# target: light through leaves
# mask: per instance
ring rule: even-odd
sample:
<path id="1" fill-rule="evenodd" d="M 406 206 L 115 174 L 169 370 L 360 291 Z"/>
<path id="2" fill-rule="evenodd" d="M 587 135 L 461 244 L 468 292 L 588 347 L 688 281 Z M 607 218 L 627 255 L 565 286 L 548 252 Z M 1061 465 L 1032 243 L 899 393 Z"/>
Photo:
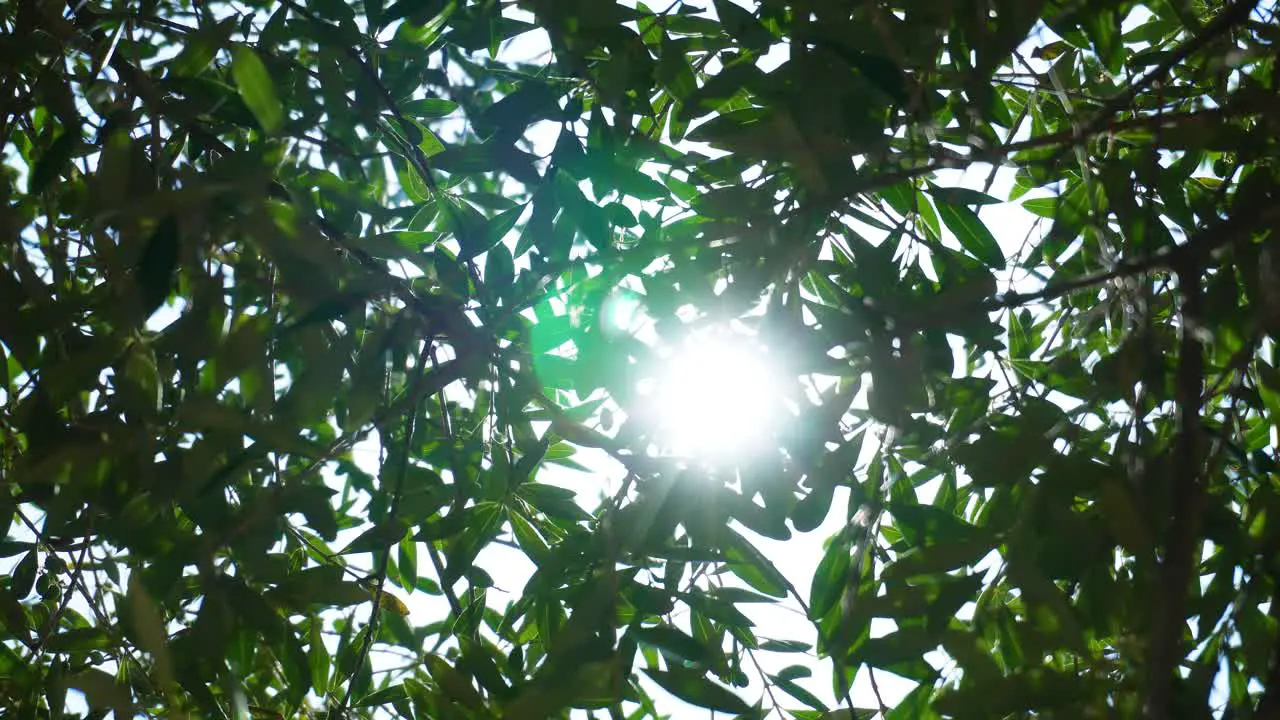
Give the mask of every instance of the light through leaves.
<path id="1" fill-rule="evenodd" d="M 774 430 L 780 407 L 779 380 L 766 351 L 748 337 L 723 329 L 693 333 L 675 348 L 656 376 L 648 394 L 651 405 L 649 409 L 658 442 L 665 453 L 711 462 L 730 462 L 746 459 L 754 449 L 764 446 Z"/>

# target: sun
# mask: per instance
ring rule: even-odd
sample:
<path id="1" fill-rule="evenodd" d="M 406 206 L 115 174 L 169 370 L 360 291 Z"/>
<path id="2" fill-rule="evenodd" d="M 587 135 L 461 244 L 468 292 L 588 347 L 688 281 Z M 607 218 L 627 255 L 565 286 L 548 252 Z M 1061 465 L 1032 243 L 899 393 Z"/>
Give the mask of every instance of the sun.
<path id="1" fill-rule="evenodd" d="M 728 331 L 694 333 L 673 350 L 656 378 L 652 412 L 656 422 L 659 443 L 666 453 L 712 461 L 738 460 L 760 448 L 771 437 L 780 408 L 778 376 L 765 349 L 747 338 Z"/>

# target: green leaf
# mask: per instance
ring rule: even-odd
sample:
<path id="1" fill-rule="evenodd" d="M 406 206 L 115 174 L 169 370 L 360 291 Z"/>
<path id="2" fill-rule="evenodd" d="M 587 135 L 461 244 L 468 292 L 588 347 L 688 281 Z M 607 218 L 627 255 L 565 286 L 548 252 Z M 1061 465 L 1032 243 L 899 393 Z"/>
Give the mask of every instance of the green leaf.
<path id="1" fill-rule="evenodd" d="M 941 717 L 931 708 L 931 701 L 936 692 L 932 684 L 921 684 L 912 691 L 886 715 L 884 720 L 936 720 Z"/>
<path id="2" fill-rule="evenodd" d="M 73 629 L 58 633 L 49 638 L 46 645 L 49 650 L 56 652 L 77 653 L 103 649 L 112 646 L 112 638 L 103 629 L 96 627 Z"/>
<path id="3" fill-rule="evenodd" d="M 265 64 L 254 49 L 244 45 L 236 45 L 232 51 L 232 75 L 240 95 L 263 129 L 268 133 L 274 134 L 282 128 L 285 118 L 284 110 Z"/>
<path id="4" fill-rule="evenodd" d="M 835 486 L 831 483 L 819 481 L 814 488 L 798 503 L 792 512 L 792 521 L 796 529 L 801 532 L 809 532 L 820 526 L 829 513 L 834 497 Z"/>
<path id="5" fill-rule="evenodd" d="M 754 63 L 738 62 L 728 66 L 707 80 L 701 87 L 682 100 L 680 112 L 676 113 L 676 117 L 686 122 L 703 115 L 710 111 L 718 109 L 741 92 L 744 87 L 752 85 L 762 76 L 762 72 Z"/>
<path id="6" fill-rule="evenodd" d="M 716 599 L 734 603 L 773 603 L 777 600 L 771 597 L 755 593 L 741 588 L 727 587 L 720 587 L 711 589 L 711 595 Z"/>
<path id="7" fill-rule="evenodd" d="M 445 146 L 441 140 L 431 130 L 420 124 L 415 124 L 421 137 L 416 144 L 426 158 L 431 158 L 446 150 Z"/>
<path id="8" fill-rule="evenodd" d="M 836 604 L 844 594 L 851 560 L 849 545 L 842 534 L 835 537 L 828 546 L 813 576 L 809 602 L 811 619 L 818 620 L 825 616 Z"/>
<path id="9" fill-rule="evenodd" d="M 143 587 L 140 573 L 130 573 L 128 590 L 124 602 L 139 648 L 150 654 L 153 660 L 153 671 L 160 682 L 167 686 L 174 681 L 173 669 L 168 644 L 168 633 L 165 625 L 163 613 Z"/>
<path id="10" fill-rule="evenodd" d="M 283 671 L 286 688 L 284 694 L 289 707 L 300 707 L 311 690 L 311 675 L 308 656 L 304 650 L 298 637 L 289 623 L 282 623 L 282 639 L 274 646 Z"/>
<path id="11" fill-rule="evenodd" d="M 991 543 L 983 539 L 976 540 L 939 541 L 923 546 L 914 546 L 900 553 L 895 562 L 885 568 L 884 577 L 902 578 L 951 570 L 972 565 L 978 562 L 993 550 Z"/>
<path id="12" fill-rule="evenodd" d="M 965 206 L 952 204 L 947 202 L 937 202 L 938 214 L 946 226 L 957 238 L 963 247 L 989 267 L 993 269 L 1002 269 L 1006 265 L 1003 252 L 995 238 L 982 222 L 976 213 Z"/>
<path id="13" fill-rule="evenodd" d="M 1124 62 L 1124 46 L 1121 35 L 1121 16 L 1113 10 L 1099 10 L 1082 14 L 1081 28 L 1089 39 L 1103 64 L 1109 73 L 1116 75 L 1121 73 Z"/>
<path id="14" fill-rule="evenodd" d="M 715 655 L 709 648 L 691 636 L 676 628 L 666 625 L 661 625 L 653 627 L 641 627 L 632 629 L 631 633 L 637 641 L 666 651 L 682 659 L 704 664 L 710 664 Z"/>
<path id="15" fill-rule="evenodd" d="M 1001 204 L 1003 201 L 985 193 L 965 187 L 942 187 L 930 184 L 930 192 L 937 202 L 955 205 L 978 205 Z"/>
<path id="16" fill-rule="evenodd" d="M 373 526 L 356 538 L 343 549 L 341 555 L 364 552 L 376 552 L 384 550 L 398 543 L 405 538 L 408 528 L 407 524 L 397 518 L 379 525 Z"/>
<path id="17" fill-rule="evenodd" d="M 30 629 L 30 624 L 24 607 L 10 590 L 0 584 L 0 621 L 12 637 L 18 638 L 25 642 L 29 639 Z"/>
<path id="18" fill-rule="evenodd" d="M 68 688 L 82 692 L 89 708 L 114 711 L 116 718 L 134 717 L 135 707 L 127 686 L 117 682 L 115 678 L 101 670 L 91 668 L 67 679 Z"/>
<path id="19" fill-rule="evenodd" d="M 874 709 L 852 708 L 854 709 L 841 709 L 833 711 L 807 710 L 789 710 L 785 711 L 796 720 L 873 720 L 880 716 L 880 710 Z"/>
<path id="20" fill-rule="evenodd" d="M 211 27 L 203 26 L 196 32 L 187 35 L 181 51 L 167 66 L 170 74 L 181 76 L 195 76 L 200 74 L 213 62 L 218 52 L 225 48 L 237 25 L 235 17 L 227 17 Z"/>
<path id="21" fill-rule="evenodd" d="M 310 627 L 308 643 L 308 663 L 313 687 L 323 695 L 329 688 L 330 655 L 324 643 L 322 630 L 323 624 L 319 618 L 313 617 L 310 622 Z"/>
<path id="22" fill-rule="evenodd" d="M 425 129 L 412 118 L 403 118 L 389 117 L 390 121 L 401 137 L 407 144 L 415 146 L 420 144 L 425 137 Z"/>
<path id="23" fill-rule="evenodd" d="M 828 708 L 825 704 L 809 691 L 800 686 L 791 679 L 781 675 L 769 675 L 775 686 L 781 689 L 790 695 L 813 709 L 825 712 Z"/>
<path id="24" fill-rule="evenodd" d="M 42 153 L 32 169 L 28 182 L 28 193 L 32 195 L 39 195 L 55 180 L 62 174 L 70 162 L 72 157 L 81 144 L 81 139 L 78 130 L 68 129 L 58 136 L 44 153 Z"/>
<path id="25" fill-rule="evenodd" d="M 398 549 L 397 567 L 399 571 L 401 587 L 409 591 L 416 588 L 418 575 L 417 570 L 417 544 L 411 535 L 407 535 L 399 542 Z"/>
<path id="26" fill-rule="evenodd" d="M 446 661 L 435 655 L 426 655 L 425 664 L 432 678 L 452 701 L 456 702 L 475 712 L 485 713 L 485 706 L 483 698 L 468 679 Z"/>
<path id="27" fill-rule="evenodd" d="M 437 232 L 400 230 L 382 233 L 358 241 L 358 247 L 376 257 L 391 260 L 415 258 L 435 244 L 440 236 Z"/>
<path id="28" fill-rule="evenodd" d="M 139 295 L 145 316 L 149 316 L 164 303 L 173 291 L 175 270 L 178 266 L 180 254 L 180 228 L 177 218 L 169 213 L 156 227 L 148 238 L 135 270 Z"/>
<path id="29" fill-rule="evenodd" d="M 764 50 L 777 41 L 776 37 L 763 26 L 752 13 L 730 0 L 714 0 L 715 9 L 719 19 L 728 33 L 740 42 L 743 47 L 752 50 Z"/>
<path id="30" fill-rule="evenodd" d="M 834 36 L 820 28 L 816 39 L 819 46 L 829 49 L 852 67 L 856 69 L 873 85 L 896 103 L 903 104 L 908 101 L 905 78 L 902 69 L 888 57 L 864 51 L 853 46 L 844 37 Z"/>
<path id="31" fill-rule="evenodd" d="M 891 500 L 887 505 L 887 509 L 893 516 L 898 526 L 907 533 L 912 544 L 924 546 L 940 544 L 987 540 L 987 533 L 947 510 L 936 506 L 920 504 L 908 499 L 907 501 Z"/>
<path id="32" fill-rule="evenodd" d="M 353 707 L 375 707 L 393 703 L 409 698 L 407 692 L 403 684 L 396 684 L 371 693 L 361 698 L 353 703 Z"/>
<path id="33" fill-rule="evenodd" d="M 487 220 L 483 226 L 459 236 L 459 241 L 462 245 L 458 258 L 462 261 L 470 260 L 489 250 L 504 239 L 507 234 L 514 228 L 526 206 L 521 205 L 502 212 L 492 218 Z"/>
<path id="34" fill-rule="evenodd" d="M 985 679 L 983 683 L 967 683 L 958 688 L 950 688 L 938 695 L 934 702 L 935 709 L 952 717 L 1000 717 L 1025 713 L 1028 709 L 1042 707 L 1068 707 L 1078 703 L 1083 698 L 1094 697 L 1097 690 L 1096 683 L 1086 676 L 1078 676 L 1048 668 L 1035 668 L 1009 677 Z"/>
<path id="35" fill-rule="evenodd" d="M 504 243 L 499 242 L 488 251 L 485 257 L 485 282 L 491 291 L 501 297 L 507 295 L 515 278 L 515 270 L 511 253 Z"/>
<path id="36" fill-rule="evenodd" d="M 804 653 L 808 652 L 813 648 L 810 644 L 798 641 L 790 640 L 775 640 L 771 639 L 762 641 L 759 645 L 760 649 L 773 652 L 792 653 Z"/>
<path id="37" fill-rule="evenodd" d="M 15 597 L 19 600 L 25 599 L 31 592 L 35 583 L 38 566 L 38 558 L 35 550 L 31 550 L 23 556 L 14 567 L 9 578 L 9 587 Z"/>
<path id="38" fill-rule="evenodd" d="M 1058 198 L 1033 198 L 1022 202 L 1022 207 L 1030 212 L 1043 218 L 1052 219 L 1056 217 L 1057 209 L 1059 202 Z"/>
<path id="39" fill-rule="evenodd" d="M 674 670 L 664 671 L 648 669 L 643 671 L 659 685 L 673 695 L 694 705 L 719 712 L 734 713 L 747 713 L 751 707 L 738 696 L 727 689 L 709 680 L 701 674 L 687 670 Z"/>
<path id="40" fill-rule="evenodd" d="M 730 538 L 725 547 L 725 555 L 730 571 L 756 590 L 778 598 L 787 597 L 787 583 L 785 577 L 762 553 L 736 532 L 729 530 Z"/>
<path id="41" fill-rule="evenodd" d="M 457 110 L 459 104 L 450 100 L 439 98 L 427 98 L 407 101 L 399 103 L 400 112 L 413 117 L 424 118 L 437 118 L 449 115 Z"/>
<path id="42" fill-rule="evenodd" d="M 381 27 L 382 23 L 382 19 L 385 9 L 385 5 L 384 0 L 362 0 L 362 4 L 370 27 L 375 28 Z"/>

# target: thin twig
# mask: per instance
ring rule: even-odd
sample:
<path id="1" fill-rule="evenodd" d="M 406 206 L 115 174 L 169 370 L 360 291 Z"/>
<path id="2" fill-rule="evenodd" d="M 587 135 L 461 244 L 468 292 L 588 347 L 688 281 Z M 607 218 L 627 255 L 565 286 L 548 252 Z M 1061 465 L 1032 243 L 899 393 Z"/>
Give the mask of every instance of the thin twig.
<path id="1" fill-rule="evenodd" d="M 889 709 L 883 698 L 875 676 L 875 669 L 869 665 L 867 667 L 869 674 L 871 686 L 878 705 L 879 710 L 882 717 L 887 717 Z"/>
<path id="2" fill-rule="evenodd" d="M 462 606 L 446 575 L 446 569 L 433 539 L 425 542 L 434 569 L 439 580 L 439 584 L 448 602 L 455 619 L 461 618 L 463 610 Z M 439 410 L 441 414 L 441 420 L 446 436 L 450 441 L 454 441 L 452 426 L 449 418 L 447 406 L 444 396 L 444 389 L 442 386 L 438 393 Z M 433 347 L 429 351 L 429 357 L 433 367 L 437 364 L 437 360 Z"/>
<path id="3" fill-rule="evenodd" d="M 948 313 L 949 318 L 971 313 L 975 309 L 983 311 L 996 311 L 1054 299 L 1081 290 L 1098 286 L 1113 280 L 1140 275 L 1148 272 L 1185 266 L 1188 262 L 1201 263 L 1215 252 L 1250 235 L 1254 230 L 1280 220 L 1280 206 L 1260 203 L 1223 221 L 1201 229 L 1185 243 L 1132 260 L 1118 262 L 1109 270 L 1049 285 L 1038 291 L 1023 293 L 1005 293 L 983 301 L 976 307 L 958 309 L 954 314 Z M 915 318 L 916 323 L 906 322 L 903 326 L 921 328 L 930 326 L 929 318 Z"/>
<path id="4" fill-rule="evenodd" d="M 419 403 L 406 415 L 404 423 L 404 435 L 399 462 L 387 514 L 387 523 L 396 522 L 410 465 L 417 419 L 421 398 L 417 392 L 426 373 L 428 353 L 431 346 L 431 338 L 425 338 L 423 349 L 418 358 L 411 396 L 418 397 Z M 346 692 L 338 710 L 338 717 L 343 717 L 354 692 L 357 677 L 367 660 L 376 636 L 381 614 L 393 542 L 384 549 L 378 569 L 372 610 L 366 629 L 364 641 L 348 682 Z"/>
<path id="5" fill-rule="evenodd" d="M 1082 136 L 1095 135 L 1112 123 L 1114 115 L 1131 105 L 1135 99 L 1157 81 L 1167 76 L 1174 67 L 1221 35 L 1242 22 L 1247 20 L 1260 0 L 1240 0 L 1224 10 L 1192 37 L 1168 54 L 1165 59 L 1105 104 L 1090 123 L 1081 130 Z M 1063 148 L 1053 158 L 1054 164 L 1068 148 Z"/>
<path id="6" fill-rule="evenodd" d="M 49 617 L 47 627 L 45 632 L 32 649 L 34 654 L 38 656 L 43 652 L 46 644 L 56 631 L 63 614 L 68 606 L 73 594 L 69 588 L 63 595 L 57 608 Z M 70 583 L 73 587 L 79 575 L 83 572 L 86 556 L 90 547 L 90 542 L 85 542 L 80 546 L 79 555 L 75 562 Z M 87 534 L 92 534 L 92 520 Z"/>

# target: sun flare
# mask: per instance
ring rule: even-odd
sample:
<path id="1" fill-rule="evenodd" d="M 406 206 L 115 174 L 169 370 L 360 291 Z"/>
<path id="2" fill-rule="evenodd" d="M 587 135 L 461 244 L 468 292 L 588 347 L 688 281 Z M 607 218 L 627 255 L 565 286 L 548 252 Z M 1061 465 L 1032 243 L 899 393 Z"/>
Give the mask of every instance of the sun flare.
<path id="1" fill-rule="evenodd" d="M 695 334 L 678 347 L 658 377 L 654 399 L 660 442 L 668 453 L 711 460 L 738 459 L 757 447 L 771 435 L 778 410 L 778 379 L 765 351 L 747 340 L 727 334 Z"/>

